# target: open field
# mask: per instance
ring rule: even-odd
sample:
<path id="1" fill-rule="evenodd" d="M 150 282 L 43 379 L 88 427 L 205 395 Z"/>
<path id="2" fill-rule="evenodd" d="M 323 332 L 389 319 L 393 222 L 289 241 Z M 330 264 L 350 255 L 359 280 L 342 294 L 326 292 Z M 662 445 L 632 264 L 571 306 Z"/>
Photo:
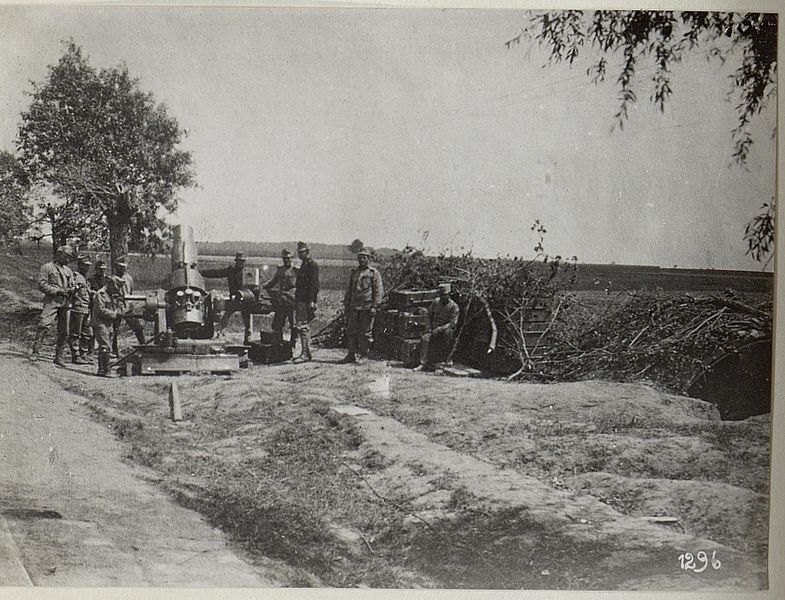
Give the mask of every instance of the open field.
<path id="1" fill-rule="evenodd" d="M 134 377 L 105 380 L 93 377 L 94 365 L 54 369 L 46 356 L 31 364 L 48 381 L 79 396 L 77 410 L 110 427 L 127 449 L 128 458 L 151 469 L 158 487 L 229 534 L 248 560 L 261 565 L 272 559 L 285 566 L 276 580 L 287 586 L 337 586 L 541 589 L 758 589 L 765 587 L 768 521 L 769 415 L 723 423 L 711 403 L 661 392 L 646 384 L 593 381 L 539 385 L 415 373 L 387 361 L 372 361 L 364 367 L 336 364 L 343 351 L 320 349 L 314 362 L 304 365 L 253 366 L 230 376 Z M 11 340 L 9 355 L 20 361 L 35 324 L 40 295 L 33 289 L 41 257 L 0 255 L 3 336 Z M 681 568 L 679 556 L 685 552 L 714 554 L 722 564 L 699 573 Z M 167 397 L 171 383 L 177 382 L 185 418 L 180 424 L 169 421 Z M 341 292 L 324 292 L 315 330 L 340 308 Z M 602 303 L 605 292 L 586 292 L 586 299 Z"/>

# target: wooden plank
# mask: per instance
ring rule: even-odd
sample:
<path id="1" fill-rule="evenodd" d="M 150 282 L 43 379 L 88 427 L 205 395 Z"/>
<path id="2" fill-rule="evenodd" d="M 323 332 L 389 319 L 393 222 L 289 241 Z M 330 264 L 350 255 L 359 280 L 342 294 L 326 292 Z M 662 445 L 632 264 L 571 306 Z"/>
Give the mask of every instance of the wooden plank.
<path id="1" fill-rule="evenodd" d="M 149 375 L 153 374 L 176 373 L 206 371 L 207 372 L 228 372 L 240 370 L 239 356 L 227 354 L 204 355 L 160 354 L 162 355 L 145 354 L 140 357 L 140 373 Z"/>

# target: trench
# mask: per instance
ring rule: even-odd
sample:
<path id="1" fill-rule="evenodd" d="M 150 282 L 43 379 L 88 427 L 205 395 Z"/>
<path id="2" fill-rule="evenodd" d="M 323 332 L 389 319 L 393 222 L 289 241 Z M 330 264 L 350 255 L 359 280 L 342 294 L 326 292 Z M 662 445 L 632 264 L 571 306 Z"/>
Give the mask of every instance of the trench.
<path id="1" fill-rule="evenodd" d="M 742 420 L 749 417 L 770 413 L 771 407 L 772 340 L 768 339 L 754 342 L 725 355 L 713 363 L 708 370 L 695 379 L 688 388 L 688 394 L 692 397 L 707 401 L 716 405 L 723 420 Z"/>

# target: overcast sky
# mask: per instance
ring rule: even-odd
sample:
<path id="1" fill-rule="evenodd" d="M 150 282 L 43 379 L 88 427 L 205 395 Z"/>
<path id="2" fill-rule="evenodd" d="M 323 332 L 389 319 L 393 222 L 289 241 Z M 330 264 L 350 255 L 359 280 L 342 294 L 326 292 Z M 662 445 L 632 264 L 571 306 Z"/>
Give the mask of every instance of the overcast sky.
<path id="1" fill-rule="evenodd" d="M 623 131 L 611 131 L 617 106 L 614 78 L 596 87 L 585 75 L 586 61 L 573 67 L 543 67 L 546 55 L 528 43 L 508 50 L 503 43 L 518 34 L 528 15 L 521 11 L 357 9 L 0 7 L 0 148 L 12 150 L 20 113 L 29 103 L 30 80 L 41 81 L 62 53 L 61 40 L 72 37 L 97 68 L 124 63 L 189 132 L 184 146 L 193 152 L 200 187 L 181 192 L 182 206 L 172 221 L 192 224 L 197 240 L 308 241 L 347 243 L 358 237 L 371 246 L 425 245 L 430 251 L 471 249 L 476 255 L 531 255 L 536 239 L 529 228 L 535 218 L 547 226 L 546 250 L 588 262 L 612 262 L 666 266 L 759 269 L 760 265 L 744 256 L 743 225 L 775 194 L 774 105 L 756 121 L 754 149 L 746 172 L 733 163 L 731 133 L 737 115 L 727 97 L 733 65 L 719 66 L 697 53 L 675 68 L 674 95 L 663 115 L 649 103 L 649 87 L 639 88 L 639 101 Z M 641 65 L 640 78 L 647 82 L 653 68 Z"/>

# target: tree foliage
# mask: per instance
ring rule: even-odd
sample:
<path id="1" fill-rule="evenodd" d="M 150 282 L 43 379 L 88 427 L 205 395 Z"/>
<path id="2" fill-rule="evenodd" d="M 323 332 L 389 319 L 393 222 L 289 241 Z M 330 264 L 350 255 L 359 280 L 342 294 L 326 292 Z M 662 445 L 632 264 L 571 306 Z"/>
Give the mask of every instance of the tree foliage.
<path id="1" fill-rule="evenodd" d="M 506 43 L 509 48 L 528 38 L 547 48 L 550 63 L 565 62 L 572 66 L 580 55 L 589 48 L 596 59 L 587 69 L 587 74 L 596 84 L 608 77 L 609 61 L 613 55 L 620 53 L 622 58 L 616 78 L 619 103 L 615 116 L 616 124 L 622 129 L 628 117 L 628 108 L 638 100 L 636 74 L 640 63 L 645 60 L 653 60 L 654 70 L 651 80 L 650 99 L 662 112 L 673 92 L 672 79 L 673 68 L 688 54 L 704 53 L 708 59 L 724 62 L 734 54 L 740 58 L 739 65 L 733 75 L 729 93 L 735 104 L 737 122 L 731 133 L 735 160 L 742 166 L 747 162 L 753 143 L 750 127 L 752 120 L 765 109 L 776 94 L 777 42 L 778 14 L 772 13 L 694 12 L 654 11 L 567 10 L 534 13 L 520 34 Z M 759 219 L 768 213 L 765 209 L 761 216 L 755 218 L 747 227 L 748 254 L 761 261 L 773 247 L 773 212 L 765 223 Z"/>
<path id="2" fill-rule="evenodd" d="M 0 245 L 7 245 L 16 241 L 25 233 L 29 226 L 32 218 L 32 211 L 28 200 L 30 193 L 30 185 L 21 166 L 15 156 L 10 152 L 4 150 L 0 152 Z"/>
<path id="3" fill-rule="evenodd" d="M 191 154 L 178 148 L 185 133 L 174 118 L 169 116 L 164 105 L 156 103 L 151 93 L 142 91 L 137 79 L 132 77 L 125 66 L 98 70 L 90 65 L 87 58 L 75 43 L 69 42 L 58 63 L 49 67 L 48 77 L 41 83 L 34 83 L 30 108 L 23 113 L 18 135 L 20 158 L 32 181 L 48 183 L 60 201 L 42 209 L 61 221 L 80 224 L 80 235 L 86 243 L 99 241 L 106 236 L 113 257 L 127 253 L 130 239 L 148 250 L 160 249 L 168 229 L 163 217 L 177 207 L 177 189 L 195 184 Z"/>
<path id="4" fill-rule="evenodd" d="M 357 253 L 364 248 L 364 243 L 358 238 L 351 242 L 351 243 L 348 247 L 349 251 L 353 254 Z"/>

